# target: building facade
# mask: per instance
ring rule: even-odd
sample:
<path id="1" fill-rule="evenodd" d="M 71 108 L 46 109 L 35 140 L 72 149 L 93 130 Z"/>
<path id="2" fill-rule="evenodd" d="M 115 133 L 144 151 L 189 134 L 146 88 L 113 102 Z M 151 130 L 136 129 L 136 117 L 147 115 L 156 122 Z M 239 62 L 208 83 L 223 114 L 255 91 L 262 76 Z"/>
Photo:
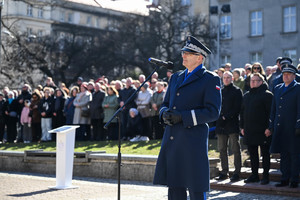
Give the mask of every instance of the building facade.
<path id="1" fill-rule="evenodd" d="M 235 0 L 210 0 L 210 8 L 217 7 L 219 13 L 211 12 L 210 17 L 211 27 L 217 27 L 219 31 L 219 40 L 216 40 L 217 51 L 214 52 L 211 62 L 212 69 L 217 69 L 229 61 L 233 68 L 244 67 L 245 63 L 261 62 L 263 66 L 274 65 L 278 56 L 287 56 L 292 58 L 295 65 L 299 64 L 300 50 L 300 34 L 299 30 L 300 20 L 300 0 Z"/>

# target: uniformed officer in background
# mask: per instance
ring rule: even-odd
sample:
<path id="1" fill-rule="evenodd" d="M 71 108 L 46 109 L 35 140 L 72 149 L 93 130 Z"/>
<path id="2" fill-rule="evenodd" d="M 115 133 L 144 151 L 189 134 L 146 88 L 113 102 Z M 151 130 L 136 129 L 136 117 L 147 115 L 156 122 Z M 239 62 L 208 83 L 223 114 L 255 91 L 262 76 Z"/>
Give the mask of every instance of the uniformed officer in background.
<path id="1" fill-rule="evenodd" d="M 274 92 L 274 88 L 279 84 L 282 84 L 283 82 L 283 77 L 282 73 L 276 77 L 271 83 L 269 80 L 270 85 L 269 86 L 269 90 L 272 92 Z M 292 59 L 288 57 L 282 57 L 279 61 L 281 71 L 283 69 L 286 64 L 290 65 L 294 64 L 292 63 Z M 297 72 L 295 75 L 295 79 L 299 84 L 300 82 L 300 76 Z"/>
<path id="2" fill-rule="evenodd" d="M 194 37 L 188 36 L 185 46 L 181 49 L 181 53 L 183 60 L 183 64 L 186 68 L 184 71 L 178 72 L 172 75 L 168 89 L 163 103 L 160 112 L 166 127 L 164 134 L 160 153 L 157 162 L 154 180 L 154 184 L 168 185 L 168 200 L 187 200 L 187 188 L 189 191 L 190 199 L 195 200 L 206 199 L 206 192 L 209 191 L 209 179 L 208 140 L 209 128 L 207 123 L 212 122 L 217 120 L 219 116 L 221 105 L 220 80 L 218 76 L 211 72 L 207 71 L 203 65 L 205 58 L 212 52 Z"/>
<path id="3" fill-rule="evenodd" d="M 274 95 L 270 117 L 270 123 L 269 128 L 265 132 L 266 136 L 272 135 L 272 139 L 270 151 L 272 153 L 280 153 L 280 169 L 282 174 L 280 183 L 276 184 L 277 187 L 281 187 L 289 185 L 292 188 L 297 188 L 299 182 L 300 160 L 300 98 L 300 84 L 295 81 L 297 70 L 293 65 L 289 64 L 282 65 L 282 73 L 283 83 L 278 85 L 274 89 Z"/>

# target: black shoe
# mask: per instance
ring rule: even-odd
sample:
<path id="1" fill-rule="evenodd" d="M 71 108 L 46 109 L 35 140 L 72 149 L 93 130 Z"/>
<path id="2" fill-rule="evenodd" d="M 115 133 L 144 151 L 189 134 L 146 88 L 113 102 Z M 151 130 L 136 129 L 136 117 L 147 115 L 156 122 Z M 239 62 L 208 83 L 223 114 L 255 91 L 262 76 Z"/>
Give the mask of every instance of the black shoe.
<path id="1" fill-rule="evenodd" d="M 259 182 L 260 181 L 258 175 L 252 175 L 254 174 L 250 175 L 245 181 L 244 179 L 244 183 L 252 183 Z"/>
<path id="2" fill-rule="evenodd" d="M 228 175 L 222 174 L 220 174 L 219 177 L 216 178 L 216 180 L 224 180 L 228 178 Z"/>
<path id="3" fill-rule="evenodd" d="M 292 188 L 297 188 L 298 186 L 298 182 L 295 182 L 293 181 L 291 182 L 289 187 Z"/>
<path id="4" fill-rule="evenodd" d="M 270 184 L 269 183 L 269 178 L 263 178 L 260 183 L 262 185 Z"/>
<path id="5" fill-rule="evenodd" d="M 230 179 L 231 182 L 236 182 L 240 180 L 240 178 L 238 174 L 234 174 Z"/>
<path id="6" fill-rule="evenodd" d="M 277 187 L 281 187 L 288 186 L 289 185 L 289 181 L 287 180 L 283 181 L 282 181 L 279 183 L 274 185 Z"/>

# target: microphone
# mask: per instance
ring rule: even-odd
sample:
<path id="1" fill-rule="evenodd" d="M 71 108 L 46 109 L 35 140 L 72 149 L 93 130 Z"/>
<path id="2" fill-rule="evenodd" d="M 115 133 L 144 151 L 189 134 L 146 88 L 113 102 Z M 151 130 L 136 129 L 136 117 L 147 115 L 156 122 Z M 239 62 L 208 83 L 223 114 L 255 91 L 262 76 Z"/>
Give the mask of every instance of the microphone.
<path id="1" fill-rule="evenodd" d="M 173 69 L 174 67 L 174 66 L 173 62 L 169 61 L 168 62 L 164 61 L 154 58 L 150 57 L 148 60 L 149 62 L 156 65 L 165 67 L 169 69 Z"/>

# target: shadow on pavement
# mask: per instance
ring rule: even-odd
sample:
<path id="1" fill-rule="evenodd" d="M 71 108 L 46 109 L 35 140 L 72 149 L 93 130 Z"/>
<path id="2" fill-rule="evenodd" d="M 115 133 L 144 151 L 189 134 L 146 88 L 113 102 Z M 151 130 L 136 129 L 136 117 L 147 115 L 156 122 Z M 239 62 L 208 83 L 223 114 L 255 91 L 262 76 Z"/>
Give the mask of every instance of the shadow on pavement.
<path id="1" fill-rule="evenodd" d="M 50 192 L 57 191 L 56 189 L 45 189 L 47 190 L 43 190 L 31 192 L 18 194 L 11 194 L 6 196 L 17 197 L 21 197 L 32 196 L 40 194 L 42 194 Z"/>

